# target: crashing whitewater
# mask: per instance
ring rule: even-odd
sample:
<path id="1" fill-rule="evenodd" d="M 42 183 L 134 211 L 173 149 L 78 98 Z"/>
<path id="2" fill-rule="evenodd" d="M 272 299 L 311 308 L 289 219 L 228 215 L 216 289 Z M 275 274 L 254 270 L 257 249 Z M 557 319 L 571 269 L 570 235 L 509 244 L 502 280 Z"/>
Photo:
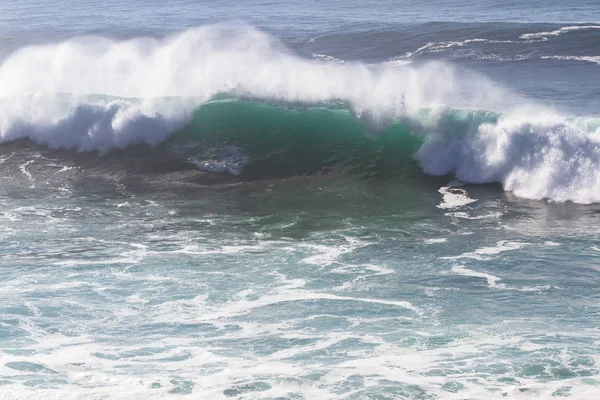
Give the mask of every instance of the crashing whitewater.
<path id="1" fill-rule="evenodd" d="M 388 64 L 372 65 L 303 59 L 293 54 L 274 38 L 250 27 L 234 28 L 218 25 L 194 29 L 163 39 L 140 38 L 121 42 L 98 37 L 80 37 L 61 43 L 23 48 L 3 60 L 0 69 L 0 141 L 5 142 L 26 138 L 45 146 L 103 153 L 141 143 L 156 146 L 187 127 L 198 115 L 198 110 L 225 96 L 233 102 L 266 102 L 275 108 L 318 109 L 331 113 L 350 113 L 370 138 L 380 135 L 401 124 L 419 139 L 419 147 L 412 153 L 425 173 L 436 175 L 454 174 L 457 179 L 470 183 L 500 182 L 505 189 L 525 198 L 584 203 L 600 203 L 600 118 L 569 116 L 519 97 L 479 75 L 442 63 L 394 66 Z M 343 128 L 330 125 L 330 131 Z"/>

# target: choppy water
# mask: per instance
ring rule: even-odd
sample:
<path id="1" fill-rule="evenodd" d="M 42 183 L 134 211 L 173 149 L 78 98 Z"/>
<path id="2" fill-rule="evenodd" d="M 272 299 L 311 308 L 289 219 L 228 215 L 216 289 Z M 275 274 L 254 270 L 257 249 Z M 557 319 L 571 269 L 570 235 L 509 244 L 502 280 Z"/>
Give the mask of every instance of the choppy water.
<path id="1" fill-rule="evenodd" d="M 6 1 L 0 9 L 0 398 L 417 399 L 552 398 L 595 399 L 600 391 L 600 68 L 600 7 L 592 1 L 560 2 L 403 2 L 245 2 L 105 3 L 101 6 L 39 1 L 26 3 Z"/>

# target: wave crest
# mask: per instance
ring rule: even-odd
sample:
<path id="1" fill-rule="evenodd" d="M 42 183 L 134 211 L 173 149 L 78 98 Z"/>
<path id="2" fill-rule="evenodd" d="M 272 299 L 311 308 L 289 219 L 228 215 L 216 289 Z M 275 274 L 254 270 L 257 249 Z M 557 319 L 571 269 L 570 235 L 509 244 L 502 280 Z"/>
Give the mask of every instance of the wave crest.
<path id="1" fill-rule="evenodd" d="M 417 153 L 425 172 L 436 175 L 453 173 L 462 181 L 472 183 L 502 182 L 504 188 L 521 197 L 536 199 L 546 198 L 556 201 L 571 201 L 579 203 L 600 203 L 600 119 L 587 119 L 571 120 L 548 115 L 539 117 L 500 117 L 497 122 L 486 122 L 478 125 L 472 134 L 456 137 L 437 135 L 424 143 Z"/>
<path id="2" fill-rule="evenodd" d="M 414 155 L 428 174 L 454 174 L 463 181 L 472 183 L 499 182 L 519 196 L 586 203 L 600 202 L 600 145 L 598 120 L 563 117 L 524 100 L 478 75 L 441 63 L 431 63 L 418 66 L 366 65 L 359 63 L 341 63 L 325 59 L 307 60 L 292 54 L 273 38 L 250 27 L 233 28 L 220 25 L 189 30 L 162 40 L 143 38 L 121 42 L 95 37 L 78 38 L 62 43 L 24 48 L 7 58 L 0 67 L 0 141 L 27 138 L 53 148 L 72 148 L 82 151 L 98 150 L 103 152 L 137 143 L 160 144 L 176 131 L 202 128 L 204 123 L 197 110 L 222 94 L 235 98 L 255 99 L 297 108 L 302 117 L 281 121 L 281 108 L 269 111 L 270 125 L 259 125 L 260 129 L 278 124 L 276 131 L 284 138 L 269 136 L 273 142 L 293 140 L 286 148 L 297 146 L 299 140 L 284 135 L 312 130 L 335 140 L 343 140 L 343 134 L 355 139 L 358 127 L 366 128 L 373 135 L 401 135 L 409 131 L 420 140 L 398 140 L 390 150 L 408 158 L 403 149 L 415 150 L 413 144 L 421 146 Z M 246 159 L 245 150 L 263 142 L 224 143 L 241 149 L 228 162 L 196 160 L 198 167 L 217 172 L 242 173 L 242 169 L 256 167 L 256 158 Z M 349 128 L 348 119 L 333 119 L 326 128 L 315 129 L 316 119 L 306 121 L 302 109 L 323 107 L 326 113 L 343 112 L 354 117 L 354 128 Z M 306 146 L 290 158 L 301 164 L 310 152 L 319 153 L 319 148 Z M 238 117 L 239 128 L 247 134 L 255 115 Z M 270 154 L 260 156 L 264 165 L 283 160 Z M 222 134 L 232 126 L 211 126 Z M 402 126 L 401 131 L 390 130 L 390 126 Z M 358 140 L 361 146 L 368 146 L 364 140 Z M 315 139 L 314 146 L 323 144 Z"/>

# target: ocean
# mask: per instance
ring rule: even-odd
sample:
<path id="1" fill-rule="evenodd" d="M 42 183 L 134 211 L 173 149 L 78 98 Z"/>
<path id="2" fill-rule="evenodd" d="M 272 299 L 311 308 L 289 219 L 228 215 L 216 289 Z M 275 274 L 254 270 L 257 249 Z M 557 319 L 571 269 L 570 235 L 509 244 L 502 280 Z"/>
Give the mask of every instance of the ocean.
<path id="1" fill-rule="evenodd" d="M 600 398 L 600 5 L 596 0 L 326 1 L 303 0 L 71 2 L 62 0 L 1 1 L 0 6 L 0 399 L 391 399 Z"/>

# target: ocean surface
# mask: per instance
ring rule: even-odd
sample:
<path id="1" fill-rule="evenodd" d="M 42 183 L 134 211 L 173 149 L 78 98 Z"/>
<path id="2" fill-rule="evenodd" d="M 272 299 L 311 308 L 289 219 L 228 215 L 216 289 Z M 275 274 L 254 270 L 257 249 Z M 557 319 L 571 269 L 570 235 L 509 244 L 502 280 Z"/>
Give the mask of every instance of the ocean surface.
<path id="1" fill-rule="evenodd" d="M 0 399 L 391 399 L 600 398 L 600 5 L 596 0 L 496 1 L 297 0 L 72 2 L 7 0 L 0 2 Z"/>

